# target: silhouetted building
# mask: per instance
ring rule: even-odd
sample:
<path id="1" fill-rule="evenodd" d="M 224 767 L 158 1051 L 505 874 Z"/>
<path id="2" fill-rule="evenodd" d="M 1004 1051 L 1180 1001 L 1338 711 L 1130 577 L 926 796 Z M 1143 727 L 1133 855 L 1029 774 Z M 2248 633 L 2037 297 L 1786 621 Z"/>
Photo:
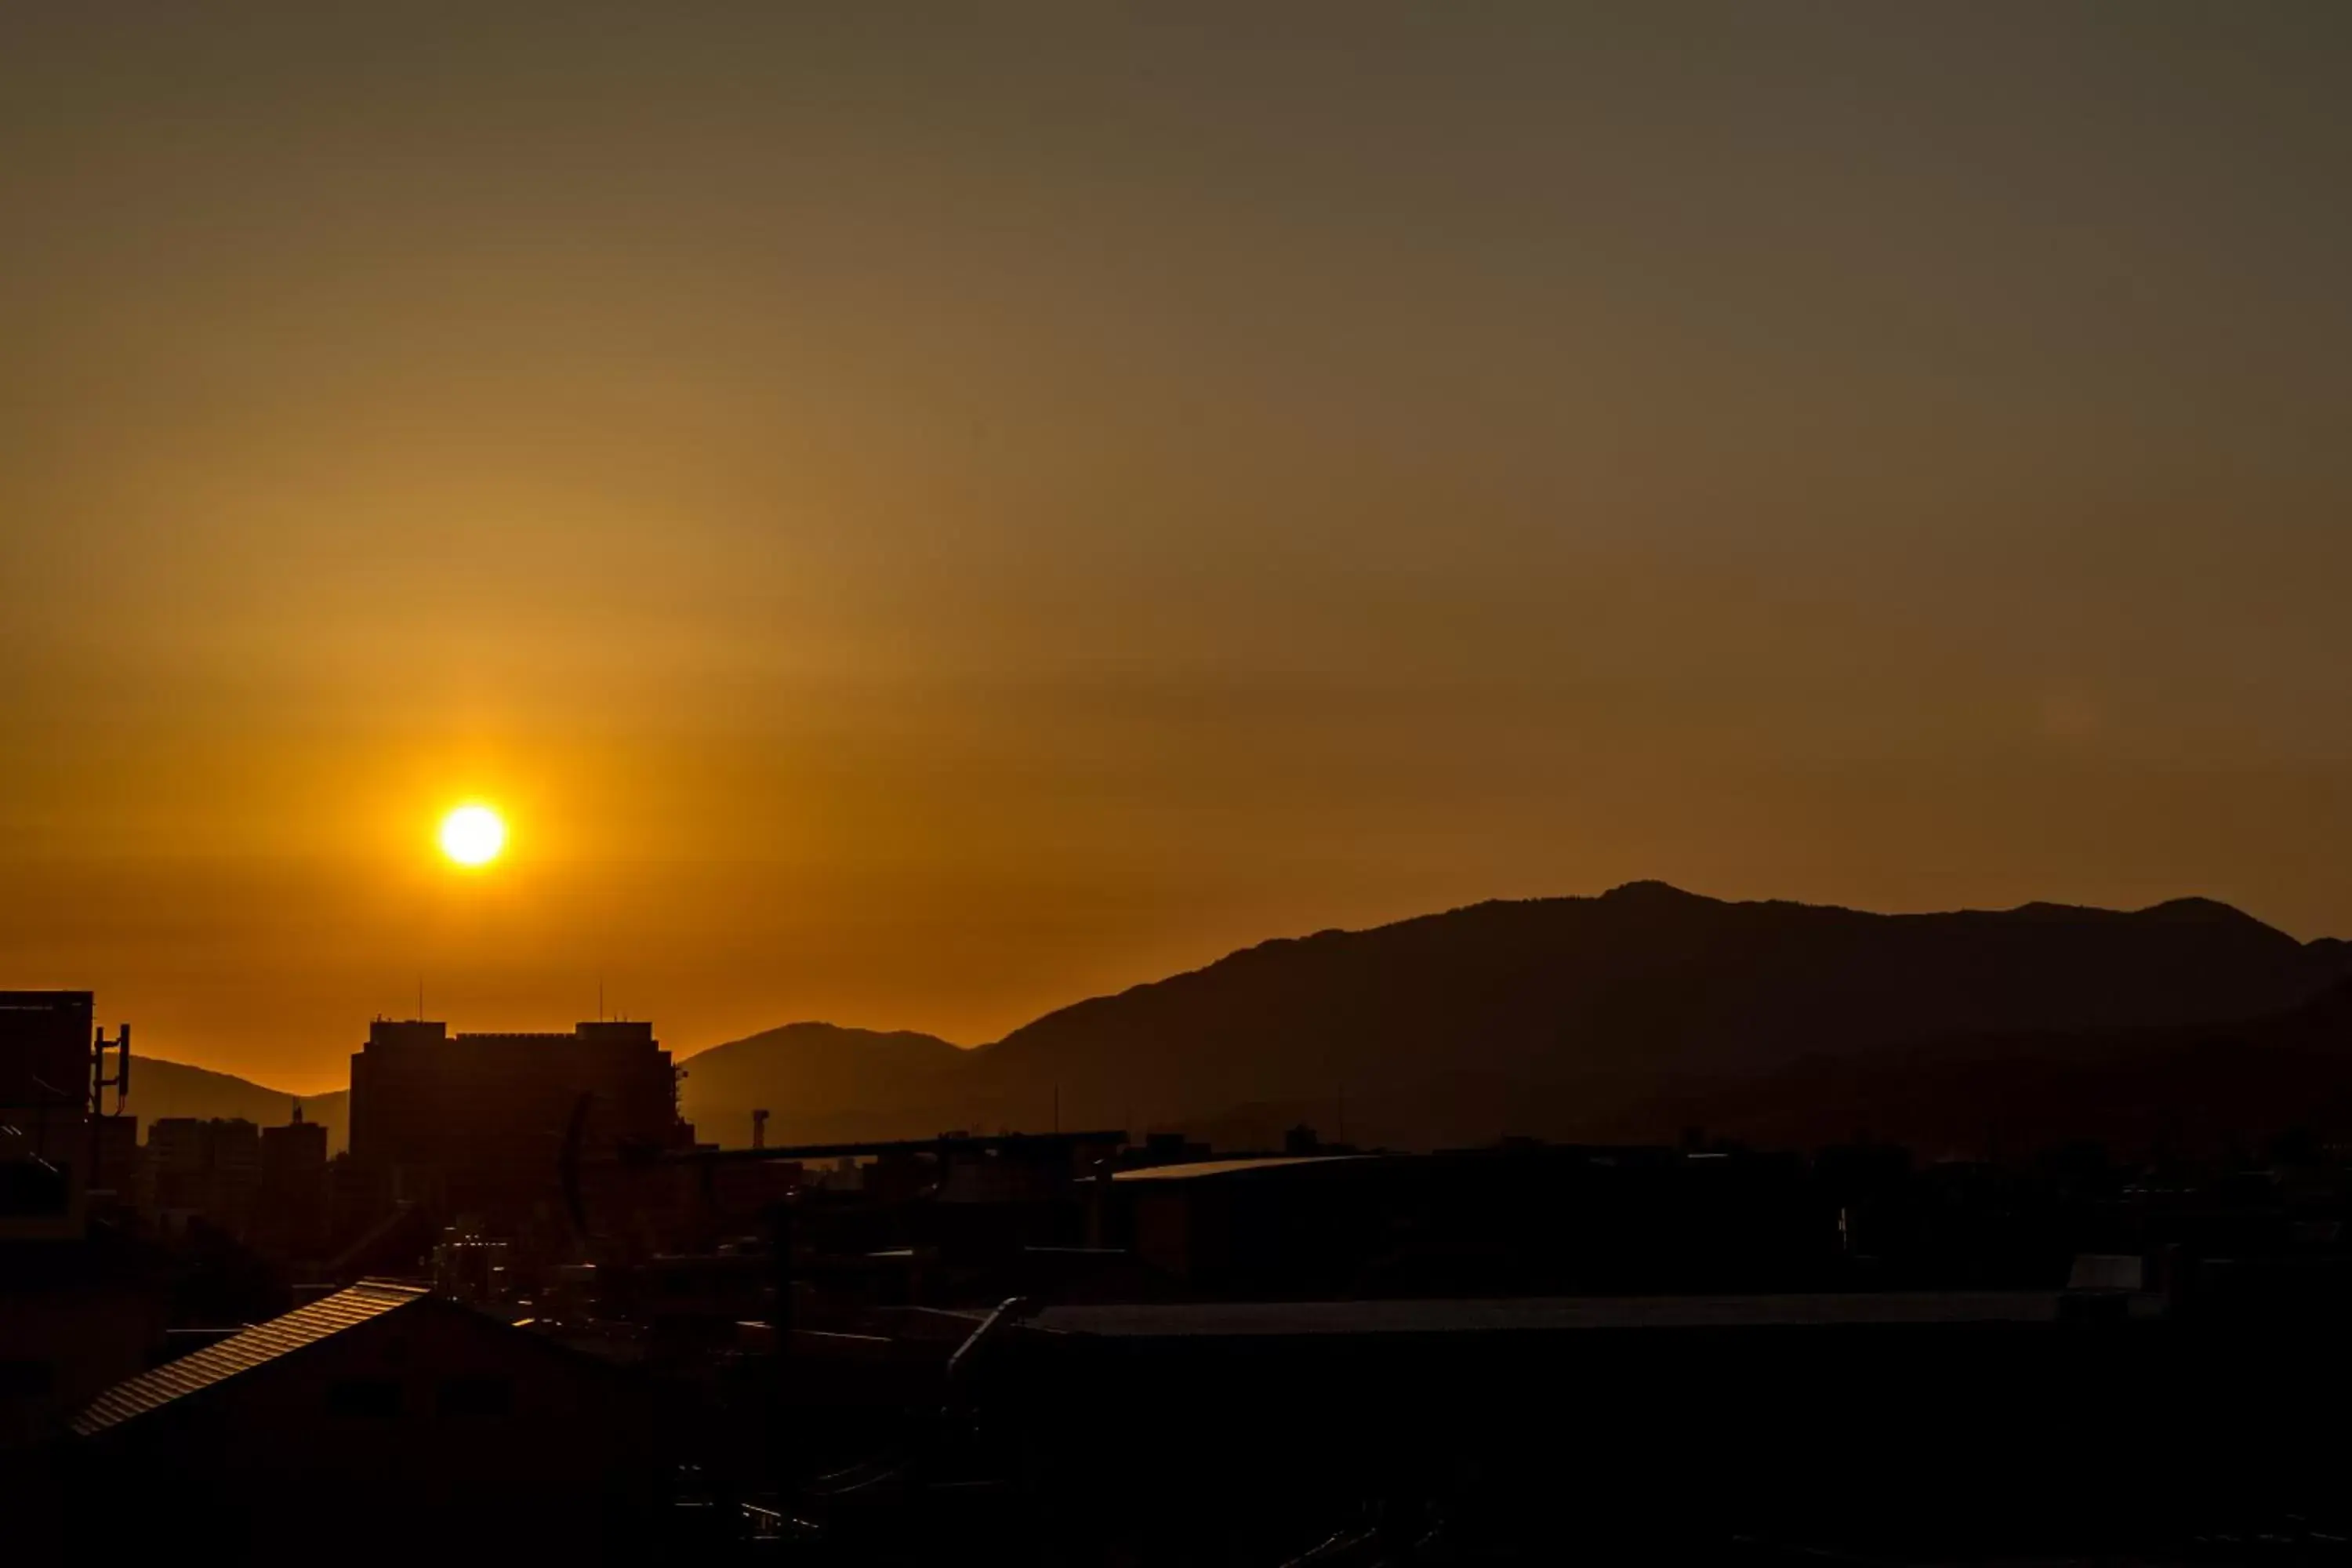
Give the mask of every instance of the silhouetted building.
<path id="1" fill-rule="evenodd" d="M 0 1105 L 14 1110 L 43 1105 L 69 1107 L 78 1112 L 87 1108 L 90 1082 L 94 1009 L 93 993 L 79 991 L 0 992 Z"/>
<path id="2" fill-rule="evenodd" d="M 158 1212 L 195 1212 L 203 1205 L 208 1141 L 205 1119 L 187 1117 L 159 1118 L 149 1123 L 145 1149 L 148 1206 Z"/>
<path id="3" fill-rule="evenodd" d="M 196 1217 L 241 1237 L 251 1229 L 262 1173 L 261 1131 L 253 1122 L 241 1119 L 160 1118 L 150 1124 L 146 1150 L 149 1208 L 173 1225 Z"/>
<path id="4" fill-rule="evenodd" d="M 92 1077 L 93 996 L 89 992 L 0 992 L 0 1239 L 61 1239 L 81 1234 L 90 1149 L 89 1100 Z"/>
<path id="5" fill-rule="evenodd" d="M 1352 1260 L 1374 1244 L 1360 1232 L 1381 1227 L 1385 1218 L 1367 1183 L 1394 1165 L 1365 1156 L 1267 1156 L 1175 1163 L 1117 1172 L 1112 1192 L 1126 1201 L 1125 1229 L 1138 1258 L 1174 1279 L 1196 1285 L 1221 1284 L 1234 1277 L 1254 1277 L 1276 1261 L 1293 1269 L 1334 1250 Z"/>
<path id="6" fill-rule="evenodd" d="M 212 1177 L 209 1215 L 222 1228 L 242 1237 L 249 1231 L 261 1176 L 260 1128 L 245 1119 L 217 1119 L 210 1123 Z"/>
<path id="7" fill-rule="evenodd" d="M 1716 1150 L 1528 1144 L 1423 1154 L 1256 1156 L 1118 1168 L 1093 1185 L 1092 1245 L 1124 1248 L 1184 1290 L 1213 1293 L 1430 1295 L 1791 1288 L 1819 1281 L 1837 1262 L 1833 1218 L 1809 1185 L 1801 1161 Z"/>
<path id="8" fill-rule="evenodd" d="M 164 1329 L 163 1298 L 147 1274 L 151 1258 L 141 1247 L 116 1236 L 91 1240 L 0 1242 L 0 1454 L 50 1437 L 57 1424 L 108 1384 L 135 1372 Z"/>
<path id="9" fill-rule="evenodd" d="M 127 1115 L 93 1117 L 92 1121 L 92 1157 L 89 1184 L 93 1198 L 100 1194 L 125 1207 L 135 1205 L 142 1184 L 143 1154 L 138 1141 L 139 1119 Z"/>
<path id="10" fill-rule="evenodd" d="M 280 1258 L 315 1258 L 326 1239 L 327 1167 L 327 1132 L 324 1125 L 305 1120 L 299 1100 L 293 1107 L 290 1123 L 260 1131 L 258 1186 L 254 1204 L 253 1239 L 261 1249 Z"/>
<path id="11" fill-rule="evenodd" d="M 446 1298 L 475 1303 L 498 1303 L 512 1299 L 512 1271 L 511 1244 L 448 1226 L 434 1247 L 432 1261 L 435 1288 Z"/>
<path id="12" fill-rule="evenodd" d="M 34 1563 L 55 1560 L 61 1542 L 54 1438 L 65 1417 L 100 1388 L 135 1371 L 163 1328 L 163 1297 L 149 1249 L 114 1226 L 92 1226 L 93 1175 L 124 1170 L 121 1144 L 136 1131 L 130 1118 L 92 1114 L 97 1093 L 122 1082 L 122 1069 L 105 1076 L 89 992 L 0 992 L 0 1560 Z"/>
<path id="13" fill-rule="evenodd" d="M 354 1164 L 384 1176 L 394 1199 L 425 1203 L 446 1213 L 509 1213 L 559 1199 L 565 1142 L 577 1117 L 583 1157 L 607 1160 L 627 1145 L 661 1150 L 691 1144 L 691 1130 L 677 1118 L 676 1072 L 646 1022 L 583 1022 L 568 1033 L 449 1033 L 445 1023 L 377 1021 L 352 1063 L 351 1152 Z"/>
<path id="14" fill-rule="evenodd" d="M 108 1388 L 72 1420 L 78 1473 L 108 1522 L 90 1545 L 107 1562 L 205 1548 L 205 1559 L 224 1562 L 334 1561 L 598 1562 L 622 1552 L 643 1516 L 654 1469 L 641 1460 L 646 1424 L 635 1418 L 633 1384 L 623 1370 L 410 1285 L 367 1280 Z M 116 1492 L 125 1473 L 139 1476 L 137 1508 L 122 1509 Z"/>

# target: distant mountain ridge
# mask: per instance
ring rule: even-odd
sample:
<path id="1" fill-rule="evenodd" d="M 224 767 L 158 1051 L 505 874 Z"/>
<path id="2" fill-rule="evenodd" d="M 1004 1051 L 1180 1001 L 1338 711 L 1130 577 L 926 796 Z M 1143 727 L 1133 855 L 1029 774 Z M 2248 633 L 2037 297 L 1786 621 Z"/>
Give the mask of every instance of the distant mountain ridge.
<path id="1" fill-rule="evenodd" d="M 2352 942 L 2297 941 L 2221 902 L 2183 898 L 2130 912 L 2035 902 L 2011 910 L 1895 916 L 1780 901 L 1728 903 L 1644 881 L 1593 897 L 1486 902 L 1372 928 L 1266 941 L 1197 969 L 1053 1011 L 990 1045 L 967 1049 L 929 1035 L 799 1022 L 709 1048 L 682 1060 L 681 1106 L 705 1142 L 747 1144 L 752 1109 L 768 1109 L 771 1143 L 925 1136 L 953 1128 L 1089 1126 L 1181 1127 L 1225 1146 L 1273 1144 L 1291 1121 L 1396 1147 L 1475 1142 L 1511 1133 L 1596 1138 L 1659 1137 L 1692 1122 L 1785 1140 L 1871 1128 L 1952 1142 L 2005 1095 L 2043 1092 L 2086 1123 L 2098 1093 L 2180 1096 L 2233 1040 L 2256 1040 L 2268 1066 L 2245 1092 L 2209 1087 L 2247 1116 L 2263 1092 L 2287 1102 L 2319 1068 L 2333 986 L 2352 981 Z M 203 1068 L 142 1058 L 128 1108 L 140 1117 L 228 1115 L 280 1125 L 296 1097 Z M 342 1147 L 347 1094 L 300 1097 Z M 2134 1067 L 2141 1051 L 2167 1052 L 2173 1067 Z"/>
<path id="2" fill-rule="evenodd" d="M 2305 944 L 2221 902 L 2187 898 L 2129 912 L 2038 903 L 2006 910 L 1893 916 L 1781 901 L 1729 903 L 1643 881 L 1596 897 L 1488 902 L 1374 928 L 1265 942 L 1196 970 L 1054 1011 L 991 1045 L 958 1054 L 944 1042 L 877 1049 L 868 1031 L 785 1028 L 688 1058 L 688 1070 L 725 1051 L 724 1078 L 688 1092 L 707 1136 L 742 1141 L 727 1124 L 758 1103 L 772 1110 L 771 1138 L 922 1136 L 953 1125 L 1044 1127 L 1057 1106 L 1064 1125 L 1183 1125 L 1233 1142 L 1269 1142 L 1290 1119 L 1402 1146 L 1483 1141 L 1506 1132 L 1602 1136 L 1679 1087 L 1765 1077 L 1807 1057 L 1877 1054 L 1959 1037 L 2178 1026 L 2248 1019 L 2294 1007 L 2352 973 L 2352 946 L 2330 940 Z"/>
<path id="3" fill-rule="evenodd" d="M 131 1066 L 131 1091 L 124 1102 L 124 1111 L 140 1119 L 142 1139 L 152 1121 L 173 1117 L 244 1119 L 264 1126 L 286 1124 L 299 1101 L 306 1120 L 319 1121 L 328 1127 L 331 1153 L 345 1147 L 348 1120 L 348 1090 L 299 1097 L 227 1074 L 164 1059 L 141 1057 Z"/>
<path id="4" fill-rule="evenodd" d="M 876 1136 L 871 1130 L 883 1108 L 926 1097 L 967 1055 L 958 1047 L 929 1035 L 908 1031 L 881 1032 L 803 1021 L 695 1053 L 682 1064 L 681 1108 L 702 1141 L 748 1144 L 752 1110 L 770 1110 L 769 1138 L 773 1142 L 818 1142 Z"/>

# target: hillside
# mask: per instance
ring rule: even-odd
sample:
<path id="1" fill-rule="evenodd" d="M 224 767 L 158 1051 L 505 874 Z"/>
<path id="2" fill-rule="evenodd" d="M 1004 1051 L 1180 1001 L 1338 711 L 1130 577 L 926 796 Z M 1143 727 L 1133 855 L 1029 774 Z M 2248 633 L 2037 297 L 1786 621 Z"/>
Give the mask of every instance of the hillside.
<path id="1" fill-rule="evenodd" d="M 125 1111 L 139 1118 L 143 1140 L 147 1123 L 167 1117 L 241 1118 L 266 1126 L 285 1124 L 298 1098 L 305 1117 L 328 1127 L 331 1153 L 344 1148 L 347 1133 L 347 1091 L 298 1097 L 233 1076 L 167 1060 L 142 1057 L 133 1061 L 131 1094 L 125 1101 Z"/>
<path id="2" fill-rule="evenodd" d="M 965 1056 L 871 1050 L 869 1037 L 803 1037 L 795 1051 L 745 1050 L 730 1068 L 729 1104 L 759 1103 L 830 1135 L 911 1135 L 951 1125 L 1045 1126 L 1058 1098 L 1063 1124 L 1213 1127 L 1222 1142 L 1270 1142 L 1290 1120 L 1402 1146 L 1484 1140 L 1505 1132 L 1598 1136 L 1682 1085 L 1735 1083 L 1811 1057 L 1879 1053 L 1958 1037 L 2179 1026 L 2242 1019 L 2292 1007 L 2352 972 L 2352 949 L 2333 941 L 2304 944 L 2224 905 L 2188 899 L 2130 913 L 2042 904 L 2006 910 L 1893 916 L 1781 902 L 1727 903 L 1644 882 L 1596 897 L 1487 903 L 1381 927 L 1265 942 L 1195 971 L 1059 1010 Z"/>
<path id="3" fill-rule="evenodd" d="M 925 1108 L 940 1095 L 938 1087 L 966 1054 L 945 1040 L 911 1031 L 880 1032 L 812 1022 L 792 1024 L 698 1052 L 682 1063 L 681 1108 L 703 1141 L 735 1145 L 749 1143 L 751 1110 L 768 1109 L 771 1142 L 807 1142 L 861 1137 L 927 1136 L 943 1126 L 928 1120 Z"/>

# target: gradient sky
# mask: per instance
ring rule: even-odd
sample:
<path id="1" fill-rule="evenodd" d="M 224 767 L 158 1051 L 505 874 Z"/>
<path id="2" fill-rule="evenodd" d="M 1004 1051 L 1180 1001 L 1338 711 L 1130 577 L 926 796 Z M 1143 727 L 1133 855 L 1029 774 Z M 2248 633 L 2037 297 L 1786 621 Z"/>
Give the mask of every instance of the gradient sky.
<path id="1" fill-rule="evenodd" d="M 1054 1005 L 1192 965 L 1260 937 L 1656 876 L 1706 892 L 1914 908 L 2221 896 L 2305 937 L 2352 929 L 2352 8 L 2338 4 L 800 5 L 137 5 L 26 0 L 0 18 L 0 984 L 91 986 L 145 1050 L 306 1089 L 337 1087 L 369 1017 L 415 1006 L 469 1028 L 564 1026 L 606 995 L 682 1051 L 803 1016 L 986 1039 Z M 434 819 L 469 795 L 507 808 L 515 847 L 492 875 L 454 876 L 432 854 Z"/>

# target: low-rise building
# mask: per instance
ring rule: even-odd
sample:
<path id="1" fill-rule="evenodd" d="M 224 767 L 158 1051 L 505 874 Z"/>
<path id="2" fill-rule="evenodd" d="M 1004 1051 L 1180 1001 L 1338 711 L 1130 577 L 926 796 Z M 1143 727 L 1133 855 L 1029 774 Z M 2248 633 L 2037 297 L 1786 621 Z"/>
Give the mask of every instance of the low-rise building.
<path id="1" fill-rule="evenodd" d="M 197 1217 L 235 1237 L 245 1237 L 251 1228 L 262 1180 L 261 1129 L 244 1119 L 159 1118 L 149 1125 L 146 1150 L 147 1207 L 169 1226 Z"/>
<path id="2" fill-rule="evenodd" d="M 370 1279 L 121 1383 L 100 1394 L 72 1420 L 78 1518 L 105 1521 L 87 1541 L 92 1561 L 184 1554 L 196 1544 L 222 1562 L 413 1562 L 457 1555 L 466 1561 L 611 1561 L 638 1547 L 658 1485 L 634 1383 L 625 1370 L 411 1284 Z M 125 1473 L 141 1478 L 137 1509 L 105 1501 Z"/>

